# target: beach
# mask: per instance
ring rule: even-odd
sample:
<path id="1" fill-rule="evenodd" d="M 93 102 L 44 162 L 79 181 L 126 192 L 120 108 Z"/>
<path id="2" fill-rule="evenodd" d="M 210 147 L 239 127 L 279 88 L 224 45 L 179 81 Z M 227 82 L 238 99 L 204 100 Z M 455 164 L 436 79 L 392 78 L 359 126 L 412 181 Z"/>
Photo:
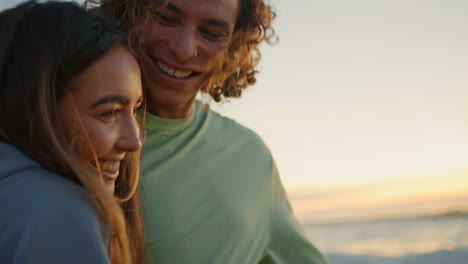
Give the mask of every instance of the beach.
<path id="1" fill-rule="evenodd" d="M 464 264 L 468 263 L 468 250 L 464 249 L 456 249 L 454 250 L 443 250 L 431 253 L 425 254 L 411 254 L 406 256 L 398 257 L 387 257 L 367 255 L 359 255 L 357 256 L 341 254 L 327 254 L 327 258 L 331 264 Z"/>
<path id="2" fill-rule="evenodd" d="M 453 213 L 439 215 L 358 221 L 314 224 L 305 224 L 305 230 L 308 237 L 327 257 L 332 264 L 408 264 L 423 263 L 434 264 L 438 263 L 451 264 L 468 264 L 468 213 Z"/>

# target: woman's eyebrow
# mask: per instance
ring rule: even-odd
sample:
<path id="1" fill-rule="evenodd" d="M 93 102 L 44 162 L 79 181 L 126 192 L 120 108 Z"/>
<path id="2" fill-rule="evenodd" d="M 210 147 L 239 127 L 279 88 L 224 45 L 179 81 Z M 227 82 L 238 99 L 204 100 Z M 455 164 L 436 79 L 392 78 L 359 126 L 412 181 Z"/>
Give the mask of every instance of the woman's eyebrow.
<path id="1" fill-rule="evenodd" d="M 130 101 L 128 97 L 115 95 L 112 95 L 108 96 L 101 98 L 90 106 L 90 108 L 94 108 L 101 105 L 106 104 L 114 103 L 121 104 L 129 104 Z"/>
<path id="2" fill-rule="evenodd" d="M 143 96 L 140 96 L 137 101 L 137 104 L 139 104 L 143 102 Z"/>

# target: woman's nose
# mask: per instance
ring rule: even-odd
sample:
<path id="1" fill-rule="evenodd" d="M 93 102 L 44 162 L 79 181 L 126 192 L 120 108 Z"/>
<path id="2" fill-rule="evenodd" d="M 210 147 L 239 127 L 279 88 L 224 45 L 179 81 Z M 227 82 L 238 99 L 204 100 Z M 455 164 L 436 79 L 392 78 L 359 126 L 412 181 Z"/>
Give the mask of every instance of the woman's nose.
<path id="1" fill-rule="evenodd" d="M 128 152 L 132 152 L 136 151 L 140 149 L 142 145 L 139 134 L 139 126 L 136 120 L 132 117 L 129 121 L 125 123 L 121 130 L 122 132 L 121 136 L 117 142 L 117 147 L 123 151 Z"/>

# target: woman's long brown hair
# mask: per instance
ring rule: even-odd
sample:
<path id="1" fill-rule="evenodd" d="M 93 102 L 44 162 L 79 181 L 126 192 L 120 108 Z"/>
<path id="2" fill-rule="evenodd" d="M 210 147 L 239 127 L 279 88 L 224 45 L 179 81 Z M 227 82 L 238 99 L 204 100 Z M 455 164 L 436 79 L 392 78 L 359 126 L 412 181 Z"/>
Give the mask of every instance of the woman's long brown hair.
<path id="1" fill-rule="evenodd" d="M 73 89 L 71 84 L 74 78 L 116 45 L 120 45 L 130 50 L 126 36 L 112 20 L 85 11 L 76 4 L 67 2 L 52 2 L 40 3 L 30 1 L 0 13 L 0 140 L 13 145 L 48 169 L 81 185 L 88 193 L 90 203 L 94 207 L 100 223 L 104 223 L 102 232 L 110 238 L 109 256 L 112 263 L 143 263 L 143 232 L 138 193 L 140 152 L 128 153 L 125 160 L 121 165 L 121 172 L 116 183 L 116 192 L 114 197 L 106 188 L 101 179 L 80 163 L 79 158 L 65 136 L 59 121 L 58 108 L 58 101 L 69 89 Z"/>

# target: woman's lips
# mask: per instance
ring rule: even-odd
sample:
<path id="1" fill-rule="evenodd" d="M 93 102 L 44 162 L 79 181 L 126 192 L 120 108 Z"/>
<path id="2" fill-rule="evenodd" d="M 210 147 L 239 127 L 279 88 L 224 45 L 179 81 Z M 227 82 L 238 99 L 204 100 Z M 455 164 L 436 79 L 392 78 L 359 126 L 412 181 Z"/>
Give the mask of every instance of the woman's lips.
<path id="1" fill-rule="evenodd" d="M 101 173 L 105 180 L 112 180 L 112 181 L 116 179 L 117 178 L 119 174 L 119 170 L 113 171 L 107 171 L 103 170 L 102 172 L 101 170 Z"/>

